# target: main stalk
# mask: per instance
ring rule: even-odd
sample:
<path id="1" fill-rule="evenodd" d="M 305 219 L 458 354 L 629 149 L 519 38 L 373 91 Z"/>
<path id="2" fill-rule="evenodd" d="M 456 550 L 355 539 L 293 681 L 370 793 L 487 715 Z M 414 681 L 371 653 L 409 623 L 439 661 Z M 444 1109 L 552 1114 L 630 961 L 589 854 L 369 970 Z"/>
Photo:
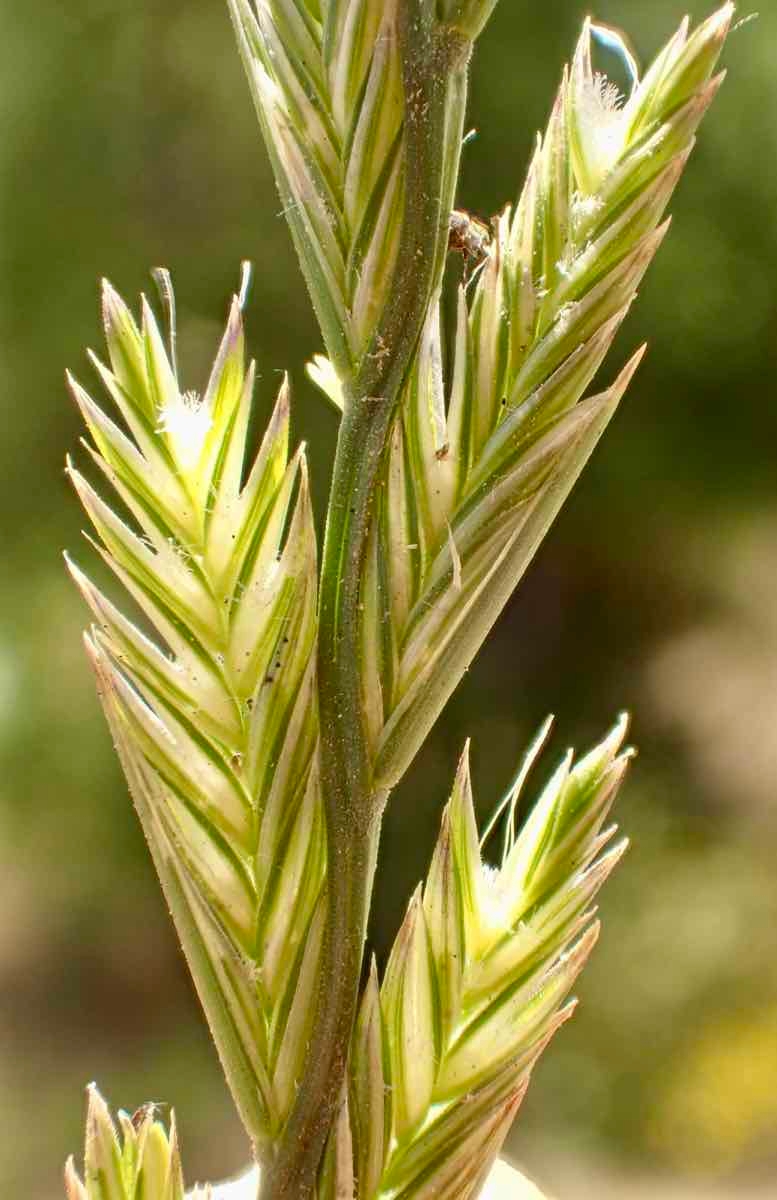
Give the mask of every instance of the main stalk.
<path id="1" fill-rule="evenodd" d="M 401 0 L 400 34 L 405 103 L 404 122 L 405 166 L 404 209 L 399 254 L 384 310 L 364 359 L 344 388 L 346 400 L 337 449 L 327 518 L 319 602 L 318 686 L 320 725 L 320 767 L 328 836 L 328 905 L 315 1017 L 297 1099 L 275 1159 L 265 1166 L 260 1200 L 310 1200 L 343 1084 L 356 1009 L 382 816 L 388 792 L 375 789 L 363 707 L 360 641 L 360 601 L 367 542 L 388 439 L 404 384 L 441 279 L 458 170 L 466 96 L 466 77 L 471 41 L 438 22 L 426 0 Z"/>

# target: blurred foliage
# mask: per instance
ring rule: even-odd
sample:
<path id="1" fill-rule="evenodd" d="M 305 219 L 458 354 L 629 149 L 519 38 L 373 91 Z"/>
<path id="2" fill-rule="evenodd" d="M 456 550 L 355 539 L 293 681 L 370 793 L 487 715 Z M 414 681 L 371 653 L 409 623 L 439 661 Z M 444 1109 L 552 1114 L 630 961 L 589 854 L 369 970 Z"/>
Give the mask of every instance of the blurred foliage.
<path id="1" fill-rule="evenodd" d="M 773 1006 L 747 1013 L 731 1013 L 709 1022 L 668 1074 L 666 1092 L 657 1108 L 652 1129 L 652 1139 L 661 1151 L 666 1149 L 684 1165 L 689 1162 L 703 1172 L 710 1164 L 724 1170 L 744 1155 L 766 1150 L 777 1122 L 777 1096 L 774 1085 L 777 1074 L 777 1009 Z M 742 1063 L 748 1064 L 746 1091 L 741 1087 Z"/>
<path id="2" fill-rule="evenodd" d="M 537 1073 L 511 1144 L 538 1177 L 555 1186 L 560 1160 L 578 1154 L 617 1157 L 623 1169 L 726 1175 L 736 1196 L 751 1177 L 777 1175 L 777 886 L 774 867 L 777 850 L 777 486 L 775 479 L 777 344 L 777 9 L 771 5 L 733 36 L 726 57 L 730 72 L 674 205 L 675 225 L 614 352 L 617 359 L 646 337 L 652 349 L 608 437 L 515 599 L 391 806 L 373 936 L 379 951 L 389 946 L 410 888 L 425 868 L 462 740 L 473 734 L 476 793 L 497 800 L 521 748 L 548 710 L 558 713 L 557 750 L 592 741 L 624 704 L 635 712 L 634 738 L 643 749 L 619 813 L 636 846 L 604 896 L 605 938 L 580 987 L 584 1003 Z M 112 1104 L 130 1108 L 152 1098 L 177 1104 L 191 1175 L 225 1174 L 239 1165 L 247 1152 L 187 980 L 93 693 L 78 636 L 87 616 L 64 576 L 58 552 L 66 545 L 93 563 L 79 536 L 80 516 L 63 480 L 62 459 L 81 431 L 61 381 L 65 364 L 86 376 L 83 343 L 98 344 L 97 280 L 104 273 L 127 295 L 148 286 L 147 268 L 162 262 L 174 272 L 181 308 L 182 357 L 192 386 L 198 387 L 243 256 L 257 264 L 247 327 L 262 372 L 260 420 L 268 411 L 279 369 L 290 367 L 297 390 L 296 434 L 310 440 L 314 494 L 321 511 L 336 432 L 333 414 L 305 382 L 302 365 L 319 345 L 220 0 L 71 0 L 65 5 L 3 1 L 0 47 L 0 410 L 2 421 L 3 586 L 0 590 L 0 1173 L 8 1193 L 43 1200 L 59 1195 L 61 1162 L 81 1141 L 82 1087 L 95 1076 Z M 460 202 L 484 217 L 513 197 L 587 6 L 575 0 L 503 1 L 475 61 L 471 112 L 480 137 L 467 147 Z M 598 0 L 596 17 L 625 27 L 646 59 L 683 16 L 676 0 Z"/>

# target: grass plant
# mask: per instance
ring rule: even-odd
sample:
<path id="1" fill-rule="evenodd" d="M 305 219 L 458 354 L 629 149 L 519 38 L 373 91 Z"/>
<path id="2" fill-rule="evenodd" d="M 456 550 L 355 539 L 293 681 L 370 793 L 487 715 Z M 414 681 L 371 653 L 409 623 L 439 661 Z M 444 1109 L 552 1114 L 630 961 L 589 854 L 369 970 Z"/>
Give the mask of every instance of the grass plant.
<path id="1" fill-rule="evenodd" d="M 156 272 L 164 321 L 143 298 L 139 323 L 109 283 L 102 288 L 107 360 L 91 357 L 111 415 L 72 377 L 68 382 L 92 438 L 87 447 L 102 486 L 69 462 L 68 469 L 105 559 L 135 610 L 130 617 L 68 561 L 94 617 L 85 641 L 108 722 L 227 1080 L 261 1171 L 260 1200 L 475 1200 L 486 1184 L 540 1053 L 572 1010 L 568 997 L 597 937 L 593 898 L 625 848 L 606 821 L 629 760 L 623 720 L 583 759 L 565 756 L 520 828 L 517 801 L 545 735 L 539 737 L 484 837 L 477 832 L 466 751 L 459 766 L 427 880 L 412 898 L 384 975 L 363 959 L 382 817 L 389 799 L 515 588 L 619 404 L 643 351 L 588 395 L 668 225 L 664 213 L 722 77 L 714 72 L 734 9 L 729 3 L 691 32 L 686 20 L 625 97 L 591 62 L 597 28 L 587 21 L 517 199 L 486 226 L 454 211 L 470 57 L 495 0 L 227 0 L 260 125 L 325 346 L 308 371 L 341 415 L 324 540 L 319 562 L 304 447 L 290 448 L 290 384 L 284 379 L 259 451 L 247 452 L 255 369 L 245 356 L 243 280 L 204 392 L 191 391 L 178 375 L 174 292 L 167 272 Z M 67 1166 L 69 1200 L 180 1200 L 183 1185 L 174 1124 L 168 1137 L 149 1109 L 114 1126 L 96 1090 L 90 1093 L 85 1182 Z M 441 301 L 452 244 L 469 253 L 452 329 L 445 330 Z M 493 867 L 487 847 L 500 831 L 503 851 Z M 624 41 L 606 33 L 636 72 Z"/>

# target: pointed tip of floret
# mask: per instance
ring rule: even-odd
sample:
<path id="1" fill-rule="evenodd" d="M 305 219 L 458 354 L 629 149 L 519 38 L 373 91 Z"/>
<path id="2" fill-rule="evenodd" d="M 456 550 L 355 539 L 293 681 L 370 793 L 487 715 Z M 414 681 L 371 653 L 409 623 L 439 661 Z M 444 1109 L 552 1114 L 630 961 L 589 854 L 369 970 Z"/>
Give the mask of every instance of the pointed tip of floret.
<path id="1" fill-rule="evenodd" d="M 609 849 L 604 857 L 609 869 L 607 873 L 611 872 L 631 849 L 632 843 L 630 837 L 624 836 Z M 613 830 L 618 830 L 616 825 Z"/>
<path id="2" fill-rule="evenodd" d="M 119 305 L 123 307 L 124 303 L 115 288 L 107 277 L 102 277 L 100 281 L 100 294 L 104 312 L 110 312 L 114 305 Z"/>
<path id="3" fill-rule="evenodd" d="M 94 350 L 87 348 L 86 353 L 87 358 L 94 369 L 101 378 L 111 377 L 111 373 L 109 369 Z"/>
<path id="4" fill-rule="evenodd" d="M 65 473 L 75 489 L 84 508 L 89 512 L 91 499 L 94 494 L 93 491 L 82 474 L 75 465 L 70 455 L 67 455 L 65 462 Z"/>
<path id="5" fill-rule="evenodd" d="M 279 387 L 276 402 L 276 413 L 280 416 L 287 418 L 290 412 L 291 400 L 291 382 L 289 372 L 285 369 L 282 373 L 281 383 Z"/>
<path id="6" fill-rule="evenodd" d="M 722 40 L 728 34 L 732 20 L 736 10 L 736 7 L 732 0 L 727 0 L 717 12 L 712 14 L 705 24 L 710 34 L 718 37 Z"/>
<path id="7" fill-rule="evenodd" d="M 178 1129 L 175 1109 L 171 1107 L 170 1111 L 168 1141 L 169 1142 L 171 1157 L 178 1155 L 180 1150 Z"/>
<path id="8" fill-rule="evenodd" d="M 555 713 L 549 713 L 540 727 L 537 735 L 535 741 L 543 745 L 546 741 L 556 722 L 557 718 Z"/>
<path id="9" fill-rule="evenodd" d="M 235 295 L 231 298 L 223 344 L 223 352 L 225 356 L 235 352 L 241 345 L 244 334 L 244 328 L 243 309 L 240 303 L 239 297 Z"/>
<path id="10" fill-rule="evenodd" d="M 127 320 L 133 323 L 126 304 L 118 292 L 107 278 L 103 277 L 100 284 L 101 296 L 101 304 L 103 323 L 106 335 L 109 339 Z"/>
<path id="11" fill-rule="evenodd" d="M 636 756 L 636 749 L 631 746 L 625 746 L 617 755 L 611 763 L 607 771 L 605 796 L 607 800 L 607 807 L 611 805 L 627 774 Z"/>
<path id="12" fill-rule="evenodd" d="M 619 713 L 612 727 L 601 744 L 600 751 L 609 759 L 614 759 L 622 747 L 630 728 L 631 722 L 631 715 L 625 710 Z"/>
<path id="13" fill-rule="evenodd" d="M 239 330 L 242 332 L 244 323 L 243 316 L 243 310 L 238 295 L 233 294 L 230 300 L 229 305 L 226 328 L 227 332 L 231 334 L 233 330 Z"/>
<path id="14" fill-rule="evenodd" d="M 274 405 L 263 439 L 261 453 L 270 452 L 270 448 L 279 448 L 284 465 L 286 465 L 289 441 L 291 402 L 291 386 L 288 373 L 284 372 Z M 253 390 L 256 374 L 256 364 L 252 359 L 247 371 L 245 385 L 246 394 L 250 397 Z M 305 448 L 303 443 L 298 447 L 292 462 L 298 462 L 300 454 Z"/>
<path id="15" fill-rule="evenodd" d="M 655 230 L 646 236 L 643 240 L 642 246 L 645 252 L 650 252 L 650 258 L 652 258 L 666 237 L 673 223 L 673 218 L 672 214 L 668 214 Z"/>
<path id="16" fill-rule="evenodd" d="M 87 1200 L 88 1194 L 84 1185 L 77 1172 L 72 1154 L 67 1160 L 65 1165 L 64 1176 L 65 1189 L 67 1200 Z"/>
<path id="17" fill-rule="evenodd" d="M 89 578 L 73 560 L 67 551 L 63 551 L 63 555 L 67 571 L 94 616 L 99 620 L 105 621 L 105 608 L 106 602 L 105 598 Z M 97 638 L 99 632 L 95 628 L 95 635 Z"/>
<path id="18" fill-rule="evenodd" d="M 462 821 L 468 826 L 475 824 L 474 800 L 472 788 L 471 765 L 471 738 L 468 737 L 465 741 L 457 766 L 452 790 L 449 802 L 445 810 L 454 826 L 459 827 Z"/>
<path id="19" fill-rule="evenodd" d="M 579 1006 L 579 999 L 575 996 L 571 996 L 557 1012 L 554 1018 L 549 1034 L 548 1041 L 575 1015 Z"/>
<path id="20" fill-rule="evenodd" d="M 296 561 L 295 571 L 303 566 L 308 585 L 315 590 L 317 586 L 317 549 L 311 489 L 305 443 L 303 441 L 286 467 L 286 477 L 289 482 L 290 492 L 296 491 L 290 521 L 284 538 L 282 555 L 285 563 L 290 566 Z"/>
<path id="21" fill-rule="evenodd" d="M 402 923 L 396 936 L 385 972 L 381 993 L 384 997 L 390 994 L 396 986 L 400 985 L 409 950 L 417 935 L 419 919 L 422 914 L 422 889 L 423 885 L 419 883 L 409 900 Z"/>
<path id="22" fill-rule="evenodd" d="M 71 557 L 69 550 L 63 549 L 62 554 L 66 569 L 71 577 L 82 592 L 87 588 L 93 587 L 84 573 Z"/>
<path id="23" fill-rule="evenodd" d="M 296 510 L 303 509 L 307 513 L 308 508 L 312 510 L 312 499 L 310 491 L 310 478 L 307 451 L 307 442 L 301 441 L 289 465 L 293 471 L 297 473 L 298 479 L 298 497 Z"/>
<path id="24" fill-rule="evenodd" d="M 629 718 L 626 713 L 622 713 L 600 743 L 581 758 L 574 766 L 574 777 L 584 788 L 598 786 L 606 775 L 610 773 L 616 762 L 623 765 L 616 767 L 616 774 L 610 778 L 614 782 L 619 782 L 627 765 L 631 758 L 631 753 L 622 752 L 623 746 L 629 726 Z"/>
<path id="25" fill-rule="evenodd" d="M 577 882 L 580 886 L 585 888 L 588 895 L 592 898 L 601 888 L 628 851 L 631 845 L 630 841 L 627 837 L 623 837 L 597 857 L 582 873 Z M 617 826 L 613 825 L 603 832 L 595 842 L 596 847 L 602 847 L 610 841 L 617 831 Z M 598 910 L 593 906 L 584 916 L 588 919 L 593 918 Z"/>
<path id="26" fill-rule="evenodd" d="M 727 68 L 724 68 L 712 76 L 699 95 L 700 100 L 704 108 L 708 107 L 719 91 L 728 74 Z"/>
<path id="27" fill-rule="evenodd" d="M 116 1134 L 115 1129 L 108 1106 L 95 1083 L 91 1082 L 87 1087 L 87 1146 L 93 1146 L 96 1150 L 104 1138 L 110 1143 L 115 1142 Z"/>
<path id="28" fill-rule="evenodd" d="M 280 385 L 277 392 L 273 411 L 270 422 L 271 426 L 280 424 L 289 420 L 291 405 L 291 381 L 288 371 L 283 371 Z M 255 364 L 252 360 L 251 367 L 255 368 Z"/>
<path id="29" fill-rule="evenodd" d="M 472 739 L 468 736 L 465 740 L 457 765 L 456 782 L 462 782 L 469 786 L 471 773 L 471 755 Z"/>
<path id="30" fill-rule="evenodd" d="M 617 715 L 614 723 L 613 730 L 618 732 L 621 736 L 621 740 L 625 737 L 631 725 L 631 714 L 626 710 L 622 710 Z"/>
<path id="31" fill-rule="evenodd" d="M 622 369 L 606 394 L 607 401 L 617 404 L 626 392 L 632 380 L 643 360 L 648 349 L 648 343 L 644 342 L 635 352 Z"/>
<path id="32" fill-rule="evenodd" d="M 157 326 L 157 323 L 153 308 L 146 294 L 143 291 L 140 295 L 141 328 L 144 335 L 147 335 L 149 331 Z"/>
<path id="33" fill-rule="evenodd" d="M 585 930 L 571 948 L 562 955 L 560 961 L 569 966 L 570 972 L 574 978 L 582 971 L 599 939 L 601 934 L 601 923 L 600 919 L 595 919 Z"/>

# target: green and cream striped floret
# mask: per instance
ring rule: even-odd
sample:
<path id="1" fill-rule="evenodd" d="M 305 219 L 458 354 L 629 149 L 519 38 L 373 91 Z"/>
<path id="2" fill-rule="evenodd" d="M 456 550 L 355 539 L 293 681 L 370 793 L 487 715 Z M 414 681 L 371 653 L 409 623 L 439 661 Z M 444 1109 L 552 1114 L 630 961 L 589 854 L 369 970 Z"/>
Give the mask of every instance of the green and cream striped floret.
<path id="1" fill-rule="evenodd" d="M 118 1115 L 118 1132 L 103 1099 L 93 1084 L 88 1088 L 88 1105 L 84 1169 L 84 1181 L 79 1178 L 72 1158 L 68 1161 L 65 1171 L 66 1200 L 184 1200 L 184 1187 L 175 1117 L 171 1114 L 169 1133 L 156 1117 L 156 1105 L 148 1104 L 131 1116 L 121 1110 Z M 188 1194 L 187 1200 L 211 1200 L 210 1188 L 198 1188 Z"/>
<path id="2" fill-rule="evenodd" d="M 176 375 L 172 321 L 169 352 L 150 307 L 144 300 L 141 329 L 108 283 L 102 295 L 110 366 L 92 358 L 123 428 L 107 415 L 72 378 L 69 383 L 95 443 L 89 452 L 128 517 L 121 517 L 74 466 L 69 472 L 99 538 L 99 552 L 137 606 L 140 624 L 127 617 L 71 563 L 70 568 L 96 618 L 86 642 L 99 678 L 102 701 L 229 1080 L 252 1138 L 262 1146 L 277 1133 L 289 1109 L 309 1011 L 321 930 L 325 843 L 316 765 L 317 717 L 315 697 L 316 551 L 304 449 L 289 457 L 289 390 L 285 381 L 256 459 L 246 467 L 246 445 L 255 371 L 246 367 L 241 307 L 236 298 L 208 385 L 201 397 L 182 389 Z"/>
<path id="3" fill-rule="evenodd" d="M 400 249 L 404 198 L 404 129 L 406 101 L 400 47 L 402 8 L 398 0 L 262 0 L 228 0 L 246 71 L 284 207 L 328 351 L 343 378 L 351 377 L 368 354 L 380 354 L 383 348 L 372 341 L 383 312 Z M 469 45 L 486 20 L 494 0 L 470 0 L 447 5 L 439 20 L 426 0 L 416 6 L 430 28 L 430 51 L 437 30 Z M 459 146 L 450 148 L 440 197 L 453 196 Z M 457 137 L 456 104 L 452 102 L 447 137 Z"/>
<path id="4" fill-rule="evenodd" d="M 256 1165 L 236 1178 L 214 1185 L 197 1185 L 185 1191 L 175 1113 L 170 1113 L 169 1132 L 157 1116 L 159 1106 L 152 1103 L 144 1105 L 131 1115 L 120 1110 L 114 1120 L 95 1085 L 88 1087 L 88 1101 L 83 1178 L 79 1177 L 73 1157 L 65 1166 L 65 1191 L 67 1200 L 256 1200 L 261 1175 Z M 543 1200 L 542 1194 L 520 1173 L 503 1162 L 497 1162 L 481 1200 Z M 325 1183 L 320 1194 L 323 1199 L 328 1194 Z M 350 1200 L 363 1194 L 348 1192 Z"/>
<path id="5" fill-rule="evenodd" d="M 404 97 L 397 43 L 397 0 L 378 5 L 361 0 L 336 0 L 323 6 L 302 0 L 229 0 L 248 76 L 286 212 L 329 351 L 341 370 L 347 370 L 365 347 L 378 315 L 397 253 L 402 210 Z"/>
<path id="6" fill-rule="evenodd" d="M 485 864 L 482 851 L 491 829 L 478 839 L 467 750 L 461 760 L 426 884 L 412 899 L 381 986 L 374 966 L 364 994 L 354 1040 L 348 1092 L 327 1154 L 319 1200 L 354 1194 L 358 1200 L 467 1200 L 480 1194 L 528 1084 L 531 1069 L 549 1040 L 574 1009 L 567 997 L 598 936 L 593 900 L 627 846 L 606 821 L 632 753 L 623 747 L 627 724 L 622 718 L 602 743 L 576 764 L 569 752 L 551 776 L 520 832 L 516 834 L 516 811 L 522 787 L 549 729 L 544 728 L 495 817 L 504 820 L 503 854 L 498 869 Z"/>
<path id="7" fill-rule="evenodd" d="M 689 36 L 685 22 L 620 109 L 604 162 L 591 112 L 602 85 L 590 66 L 590 24 L 584 30 L 571 70 L 565 72 L 546 134 L 539 138 L 520 200 L 494 220 L 491 250 L 471 294 L 460 288 L 452 368 L 445 378 L 439 312 L 432 309 L 391 437 L 374 526 L 364 593 L 365 708 L 368 712 L 379 786 L 390 786 L 400 778 L 518 582 L 616 408 L 642 355 L 638 352 L 610 386 L 585 399 L 666 230 L 663 214 L 693 146 L 695 132 L 723 78 L 712 75 L 731 19 L 732 5 L 727 5 Z M 337 403 L 337 371 L 318 357 L 311 374 Z"/>

